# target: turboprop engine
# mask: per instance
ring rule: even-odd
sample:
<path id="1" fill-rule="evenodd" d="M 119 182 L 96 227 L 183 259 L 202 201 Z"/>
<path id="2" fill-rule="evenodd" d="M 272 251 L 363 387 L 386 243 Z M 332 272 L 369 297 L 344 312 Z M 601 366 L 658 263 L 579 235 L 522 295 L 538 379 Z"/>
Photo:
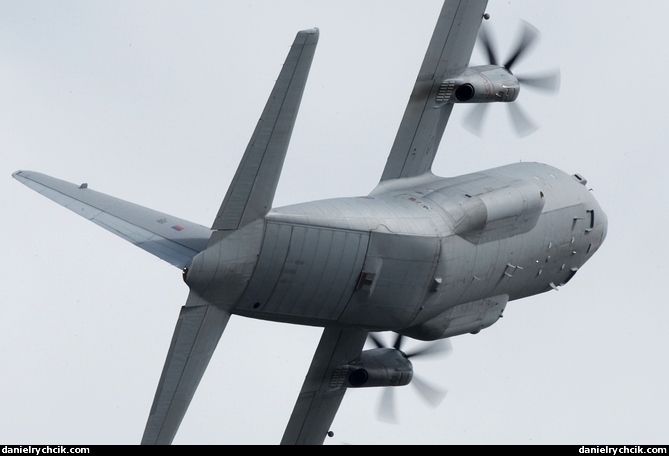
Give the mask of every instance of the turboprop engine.
<path id="1" fill-rule="evenodd" d="M 372 387 L 403 386 L 409 384 L 413 377 L 413 365 L 402 351 L 394 348 L 378 348 L 364 351 L 356 359 L 349 363 L 338 367 L 334 373 L 331 387 L 350 387 L 355 388 Z"/>
<path id="2" fill-rule="evenodd" d="M 441 85 L 437 101 L 441 103 L 479 103 L 502 102 L 512 102 L 517 99 L 520 91 L 520 84 L 518 79 L 506 68 L 496 65 L 486 65 L 468 68 L 462 75 L 454 79 L 447 79 Z"/>

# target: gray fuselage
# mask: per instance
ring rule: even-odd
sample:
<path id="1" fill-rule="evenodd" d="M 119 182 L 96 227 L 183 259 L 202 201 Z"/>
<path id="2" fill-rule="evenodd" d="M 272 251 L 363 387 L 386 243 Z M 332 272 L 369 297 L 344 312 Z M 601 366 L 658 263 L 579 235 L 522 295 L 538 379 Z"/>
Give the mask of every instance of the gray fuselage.
<path id="1" fill-rule="evenodd" d="M 274 209 L 265 217 L 228 236 L 220 235 L 219 248 L 209 249 L 195 259 L 188 274 L 189 285 L 209 301 L 225 307 L 233 313 L 254 318 L 318 326 L 353 326 L 375 331 L 393 330 L 425 341 L 477 331 L 496 322 L 508 301 L 540 293 L 565 285 L 599 247 L 606 236 L 607 219 L 581 176 L 568 174 L 544 164 L 520 163 L 453 178 L 439 178 L 430 173 L 416 178 L 381 184 L 368 197 L 342 198 L 305 203 Z"/>

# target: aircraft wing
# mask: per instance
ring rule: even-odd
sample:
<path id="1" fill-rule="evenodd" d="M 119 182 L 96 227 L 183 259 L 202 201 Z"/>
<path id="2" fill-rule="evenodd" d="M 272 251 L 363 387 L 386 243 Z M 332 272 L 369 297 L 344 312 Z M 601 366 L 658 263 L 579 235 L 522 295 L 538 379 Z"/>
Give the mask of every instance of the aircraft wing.
<path id="1" fill-rule="evenodd" d="M 444 80 L 458 76 L 467 69 L 488 0 L 446 0 L 442 9 L 435 29 L 389 156 L 381 181 L 418 176 L 431 170 L 431 167 L 453 107 L 453 103 L 438 103 L 438 97 Z"/>
<path id="2" fill-rule="evenodd" d="M 17 171 L 12 176 L 35 191 L 133 244 L 179 268 L 187 266 L 195 255 L 205 249 L 211 235 L 211 230 L 206 227 L 89 189 L 86 184 L 78 185 L 66 182 L 40 173 L 29 171 Z"/>
<path id="3" fill-rule="evenodd" d="M 297 401 L 281 442 L 282 445 L 318 445 L 322 444 L 328 432 L 347 389 L 333 384 L 333 375 L 337 367 L 345 364 L 356 358 L 361 352 L 368 334 L 366 331 L 334 328 L 325 328 Z"/>

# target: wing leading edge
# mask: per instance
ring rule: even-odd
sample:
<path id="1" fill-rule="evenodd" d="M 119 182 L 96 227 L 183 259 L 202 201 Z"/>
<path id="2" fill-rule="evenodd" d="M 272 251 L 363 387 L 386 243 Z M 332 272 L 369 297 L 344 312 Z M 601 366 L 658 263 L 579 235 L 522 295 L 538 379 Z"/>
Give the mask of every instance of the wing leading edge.
<path id="1" fill-rule="evenodd" d="M 447 0 L 444 4 L 402 120 L 381 179 L 381 183 L 387 180 L 413 177 L 429 172 L 453 108 L 453 103 L 439 103 L 438 98 L 443 80 L 458 76 L 467 69 L 488 0 Z"/>

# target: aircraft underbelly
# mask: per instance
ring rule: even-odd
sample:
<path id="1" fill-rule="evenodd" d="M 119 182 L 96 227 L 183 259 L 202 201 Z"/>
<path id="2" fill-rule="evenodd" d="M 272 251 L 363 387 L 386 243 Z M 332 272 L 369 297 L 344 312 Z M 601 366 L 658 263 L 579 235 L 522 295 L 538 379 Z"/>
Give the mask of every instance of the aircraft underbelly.
<path id="1" fill-rule="evenodd" d="M 360 326 L 372 330 L 400 330 L 424 325 L 432 319 L 444 334 L 452 334 L 455 324 L 467 333 L 479 323 L 484 327 L 497 319 L 507 301 L 551 290 L 567 282 L 600 244 L 592 230 L 600 212 L 588 191 L 571 176 L 544 165 L 518 164 L 462 177 L 429 182 L 429 187 L 366 198 L 337 199 L 276 209 L 266 219 L 266 231 L 256 267 L 241 300 L 232 312 L 256 318 L 318 326 Z"/>
<path id="2" fill-rule="evenodd" d="M 366 259 L 355 290 L 347 307 L 339 322 L 345 325 L 357 322 L 370 328 L 395 329 L 406 327 L 415 317 L 424 301 L 433 280 L 440 254 L 440 241 L 438 236 L 414 236 L 372 231 Z"/>
<path id="3" fill-rule="evenodd" d="M 401 332 L 417 339 L 430 340 L 478 331 L 495 323 L 502 314 L 508 301 L 533 295 L 552 290 L 567 283 L 587 260 L 602 240 L 591 234 L 588 207 L 582 203 L 543 213 L 534 228 L 524 234 L 476 245 L 457 235 L 448 236 L 442 239 L 441 257 L 435 273 L 435 280 L 439 285 L 438 290 L 433 288 L 426 298 L 412 325 Z"/>
<path id="4" fill-rule="evenodd" d="M 317 325 L 337 321 L 346 307 L 362 269 L 370 233 L 359 231 L 353 231 L 273 222 L 269 221 L 255 271 L 242 298 L 236 308 L 235 313 L 271 320 L 296 322 Z"/>

